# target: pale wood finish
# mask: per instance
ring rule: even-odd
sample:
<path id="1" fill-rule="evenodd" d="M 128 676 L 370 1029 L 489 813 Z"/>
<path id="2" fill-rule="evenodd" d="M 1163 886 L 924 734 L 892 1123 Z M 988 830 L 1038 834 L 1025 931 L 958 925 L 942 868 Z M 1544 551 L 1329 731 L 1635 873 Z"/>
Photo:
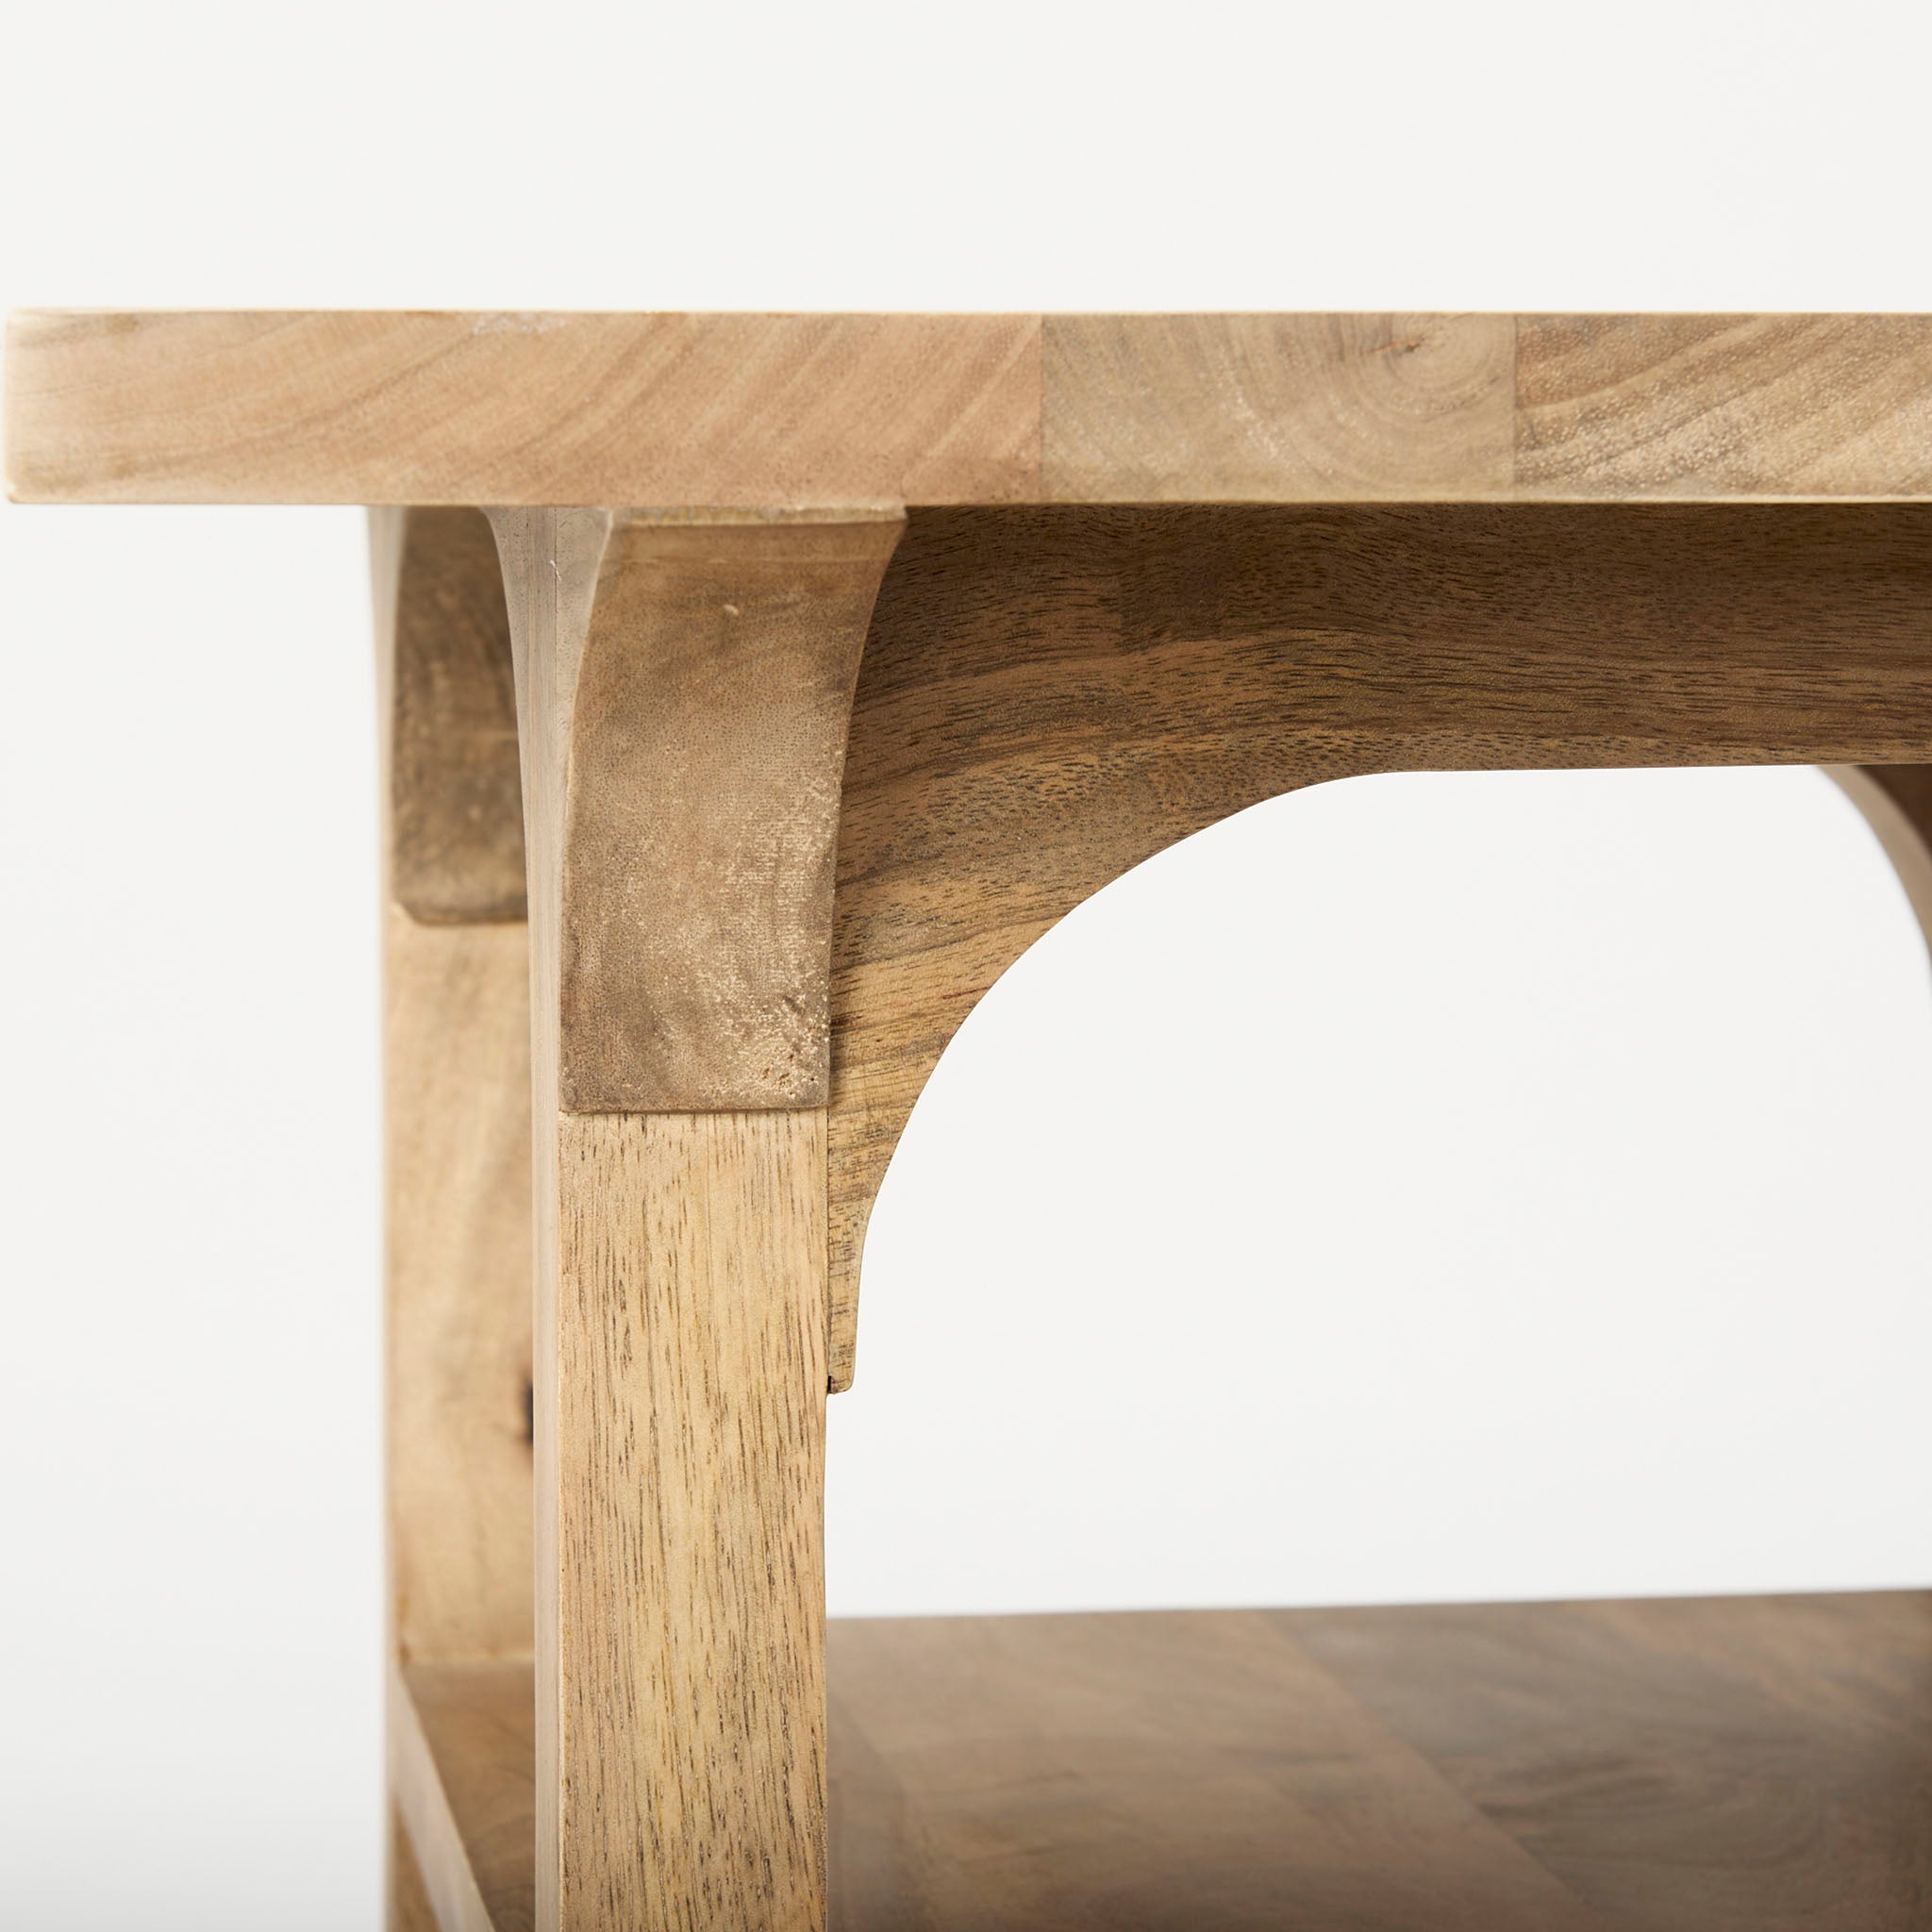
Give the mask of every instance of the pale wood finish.
<path id="1" fill-rule="evenodd" d="M 399 1781 L 437 1863 L 453 1845 L 464 1866 L 463 1882 L 449 1881 L 439 1891 L 450 1918 L 466 1928 L 473 1923 L 501 1932 L 530 1932 L 535 1923 L 534 1865 L 534 1710 L 532 1669 L 527 1658 L 406 1667 L 391 1690 L 407 1702 L 396 1727 L 409 1754 Z"/>
<path id="2" fill-rule="evenodd" d="M 1932 1783 L 1932 1596 L 1905 1594 L 1391 1610 L 1257 1611 L 833 1623 L 829 1630 L 834 1932 L 1099 1932 L 1341 1926 L 1377 1932 L 1919 1932 L 1932 1887 L 1923 1799 Z M 477 1867 L 506 1887 L 510 1844 L 530 1844 L 530 1740 L 492 1718 L 468 1762 L 465 1804 L 492 1821 Z M 511 1669 L 472 1692 L 487 1711 L 525 1709 Z"/>
<path id="3" fill-rule="evenodd" d="M 1292 315 L 1051 316 L 1044 322 L 1042 497 L 1054 502 L 1291 501 L 1507 494 L 1512 482 L 1514 330 L 1507 315 Z"/>
<path id="4" fill-rule="evenodd" d="M 526 1655 L 532 1643 L 529 1014 L 527 935 L 522 923 L 521 801 L 500 777 L 510 666 L 500 578 L 487 521 L 475 511 L 377 511 L 371 526 L 385 802 L 385 1038 L 389 1502 L 392 1631 L 405 1659 Z"/>
<path id="5" fill-rule="evenodd" d="M 1522 494 L 1551 497 L 1926 497 L 1932 490 L 1932 319 L 1924 316 L 1682 315 L 1519 317 L 1515 476 Z"/>
<path id="6" fill-rule="evenodd" d="M 826 1383 L 823 1113 L 808 1109 L 742 1114 L 561 1117 L 559 1127 L 556 1472 L 538 1507 L 555 1515 L 555 1664 L 541 1687 L 540 1711 L 555 1700 L 556 1848 L 538 1884 L 556 1883 L 556 1924 L 567 1932 L 621 1925 L 810 1932 L 824 1911 L 823 1443 Z"/>
<path id="7" fill-rule="evenodd" d="M 386 1932 L 437 1932 L 437 1918 L 424 1888 L 422 1877 L 402 1815 L 392 1805 L 386 1870 Z"/>
<path id="8" fill-rule="evenodd" d="M 874 609 L 848 739 L 833 945 L 830 1158 L 834 1387 L 850 1381 L 864 1222 L 906 1119 L 940 1054 L 980 995 L 1049 926 L 1099 888 L 1158 850 L 1245 806 L 1323 779 L 1396 770 L 1836 761 L 1897 762 L 1932 758 L 1932 525 L 1916 508 L 1846 505 L 930 510 L 913 513 Z"/>
<path id="9" fill-rule="evenodd" d="M 142 313 L 21 311 L 9 317 L 7 341 L 8 490 L 21 501 L 259 501 L 477 505 L 701 504 L 823 508 L 933 501 L 1019 501 L 1039 495 L 1039 318 L 992 316 L 356 312 Z"/>
<path id="10" fill-rule="evenodd" d="M 8 319 L 7 487 L 21 501 L 402 503 L 546 507 L 609 504 L 810 509 L 1041 501 L 1144 502 L 1932 496 L 1932 321 L 1921 316 L 880 315 L 27 311 Z"/>
<path id="11" fill-rule="evenodd" d="M 77 315 L 14 317 L 7 366 L 8 489 L 29 501 L 388 501 L 373 517 L 384 741 L 391 1194 L 392 1783 L 421 1866 L 397 1865 L 395 1922 L 567 1932 L 822 1932 L 827 1907 L 822 1512 L 824 1391 L 850 1380 L 863 1223 L 910 1106 L 973 1002 L 1056 920 L 1136 862 L 1234 810 L 1306 783 L 1392 769 L 1795 761 L 1840 763 L 1925 917 L 1932 897 L 1932 322 L 1915 317 Z M 1557 1624 L 1171 1617 L 886 1626 L 840 1636 L 841 1927 L 1068 1926 L 1642 1927 L 1917 1924 L 1932 1887 L 1911 1794 L 1930 1785 L 1924 1603 L 1823 1610 L 1552 1613 Z M 1730 1802 L 1764 1761 L 1808 1792 L 1792 1840 L 1777 1804 Z M 1610 1766 L 1611 1817 L 1567 1739 L 1580 1720 Z M 1745 1752 L 1659 1741 L 1683 1706 Z M 1494 1626 L 1521 1639 L 1513 1664 L 1485 1663 Z"/>
<path id="12" fill-rule="evenodd" d="M 508 1784 L 502 1757 L 494 1764 L 472 1756 L 461 1767 L 438 1761 L 416 1702 L 397 1666 L 391 1666 L 387 1721 L 391 1800 L 405 1826 L 418 1880 L 441 1932 L 505 1932 L 485 1900 L 476 1874 L 487 1866 L 490 1853 L 474 1813 L 460 1823 L 450 1792 L 462 1777 L 480 1774 L 488 1780 L 488 1811 L 492 1818 L 503 1809 Z M 488 1707 L 480 1714 L 467 1714 L 455 1721 L 455 1728 L 473 1733 L 488 1724 Z M 408 1885 L 398 1881 L 391 1900 L 399 1909 L 407 1898 Z M 521 1825 L 513 1825 L 510 1836 L 521 1845 L 534 1841 Z M 519 1762 L 526 1767 L 530 1757 L 526 1746 Z"/>
<path id="13" fill-rule="evenodd" d="M 531 1231 L 527 941 L 521 924 L 425 927 L 393 906 L 387 914 L 387 1246 L 389 1269 L 389 1444 L 391 1573 L 396 1637 L 404 1657 L 442 1658 L 528 1654 L 532 1641 L 531 1515 Z"/>
<path id="14" fill-rule="evenodd" d="M 394 668 L 390 704 L 391 894 L 414 919 L 429 923 L 520 922 L 525 916 L 525 861 L 512 655 L 499 564 L 488 519 L 474 509 L 417 508 L 397 523 Z"/>
<path id="15" fill-rule="evenodd" d="M 826 1319 L 824 1122 L 821 1107 L 692 1112 L 722 1090 L 651 1086 L 652 1112 L 573 1112 L 590 1091 L 572 976 L 590 962 L 622 974 L 622 951 L 658 909 L 652 889 L 690 890 L 660 855 L 741 853 L 745 880 L 713 879 L 733 921 L 703 935 L 729 958 L 797 958 L 795 880 L 773 874 L 770 826 L 746 805 L 771 806 L 765 758 L 799 789 L 783 806 L 807 825 L 784 849 L 808 874 L 829 844 L 844 712 L 824 700 L 845 679 L 896 521 L 688 527 L 584 511 L 498 515 L 517 671 L 531 930 L 536 1250 L 535 1282 L 537 1924 L 568 1932 L 624 1926 L 814 1932 L 824 1911 L 823 1472 Z M 741 1036 L 715 1035 L 719 1058 L 665 1057 L 643 1024 L 640 1066 L 696 1067 L 704 1079 L 771 1078 L 771 1056 L 741 1057 Z M 678 764 L 675 729 L 682 693 L 706 692 L 721 723 L 704 757 Z M 608 788 L 641 784 L 661 809 L 657 820 L 631 818 Z M 723 1015 L 774 1039 L 767 1015 L 743 1005 Z M 797 567 L 790 594 L 767 590 L 781 557 Z M 635 899 L 611 901 L 608 879 L 640 880 Z M 734 985 L 790 990 L 802 982 L 754 974 Z M 662 1012 L 685 1013 L 673 979 Z M 657 997 L 650 980 L 611 982 Z M 758 1095 L 791 1098 L 790 1078 Z M 816 938 L 821 988 L 827 926 Z"/>

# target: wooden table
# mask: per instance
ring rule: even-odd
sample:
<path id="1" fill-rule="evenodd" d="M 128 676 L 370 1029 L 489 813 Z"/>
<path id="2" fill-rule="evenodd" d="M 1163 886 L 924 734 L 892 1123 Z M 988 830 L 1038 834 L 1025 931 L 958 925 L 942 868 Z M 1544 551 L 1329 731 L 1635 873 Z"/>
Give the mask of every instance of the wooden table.
<path id="1" fill-rule="evenodd" d="M 8 489 L 25 502 L 366 503 L 371 510 L 385 749 L 393 1789 L 409 1846 L 395 1863 L 396 1924 L 767 1932 L 896 1927 L 1923 1925 L 1932 1921 L 1932 1609 L 1921 1596 L 1685 1606 L 834 1625 L 831 1899 L 821 1509 L 824 1396 L 851 1380 L 863 1227 L 908 1110 L 973 1002 L 1055 920 L 1124 869 L 1219 817 L 1301 784 L 1390 770 L 1807 761 L 1833 766 L 1932 908 L 1932 319 L 1907 317 L 34 314 L 11 320 L 7 353 Z"/>

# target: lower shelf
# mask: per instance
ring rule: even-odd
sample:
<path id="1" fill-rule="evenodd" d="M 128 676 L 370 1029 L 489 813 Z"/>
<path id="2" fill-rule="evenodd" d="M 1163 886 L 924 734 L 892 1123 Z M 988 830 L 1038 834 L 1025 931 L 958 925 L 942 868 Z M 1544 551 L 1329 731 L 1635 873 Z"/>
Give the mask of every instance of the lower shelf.
<path id="1" fill-rule="evenodd" d="M 1341 1611 L 1248 1611 L 839 1622 L 830 1625 L 831 1920 L 836 1932 L 1011 1927 L 1014 1932 L 1152 1932 L 1307 1927 L 1313 1932 L 1701 1932 L 1932 1926 L 1932 1592 Z M 515 1664 L 412 1667 L 398 1704 L 398 1782 L 430 1898 L 444 1932 L 519 1932 L 532 1924 L 533 1774 L 530 1669 Z"/>

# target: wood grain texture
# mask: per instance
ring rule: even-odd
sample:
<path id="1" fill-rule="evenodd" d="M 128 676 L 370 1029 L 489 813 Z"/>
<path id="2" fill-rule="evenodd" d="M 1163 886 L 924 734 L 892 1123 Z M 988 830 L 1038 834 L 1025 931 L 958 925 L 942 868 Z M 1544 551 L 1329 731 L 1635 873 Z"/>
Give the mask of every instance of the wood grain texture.
<path id="1" fill-rule="evenodd" d="M 1593 1932 L 1597 1923 L 1579 1901 L 1331 1679 L 1265 1611 L 914 1620 L 831 1625 L 838 1835 L 832 1928 L 858 1932 L 909 1924 L 937 1932 L 968 1927 L 1088 1928 L 1349 1926 L 1356 1932 Z"/>
<path id="2" fill-rule="evenodd" d="M 531 1161 L 527 935 L 521 924 L 425 927 L 391 907 L 386 926 L 388 1364 L 391 1564 L 396 1641 L 405 1659 L 527 1656 L 533 1641 L 531 1563 Z"/>
<path id="3" fill-rule="evenodd" d="M 9 317 L 7 347 L 8 489 L 18 500 L 475 505 L 691 504 L 816 508 L 1033 498 L 1039 491 L 1039 318 L 1028 316 L 353 312 L 19 312 Z"/>
<path id="4" fill-rule="evenodd" d="M 419 922 L 522 921 L 525 908 L 525 860 L 512 657 L 500 568 L 489 520 L 476 510 L 418 508 L 401 516 L 391 705 L 391 893 Z"/>
<path id="5" fill-rule="evenodd" d="M 441 1658 L 527 1654 L 532 1641 L 530 1390 L 530 1145 L 528 943 L 525 926 L 511 922 L 507 860 L 515 860 L 515 908 L 523 901 L 520 797 L 476 768 L 502 758 L 500 707 L 509 679 L 500 580 L 478 582 L 478 561 L 495 566 L 488 525 L 475 512 L 376 511 L 371 526 L 383 789 L 388 1475 L 392 1638 L 399 1657 Z M 411 906 L 444 923 L 422 924 Z"/>
<path id="6" fill-rule="evenodd" d="M 559 1124 L 556 1471 L 539 1504 L 556 1515 L 556 1924 L 566 1932 L 645 1924 L 674 1932 L 816 1932 L 824 1914 L 823 1469 L 825 1372 L 824 1120 L 820 1110 L 685 1116 L 562 1116 Z"/>
<path id="7" fill-rule="evenodd" d="M 1514 325 L 1507 315 L 1288 315 L 1048 316 L 1043 325 L 1042 495 L 1049 502 L 1289 501 L 1449 498 L 1507 493 L 1512 478 Z"/>
<path id="8" fill-rule="evenodd" d="M 544 804 L 562 840 L 558 907 L 558 1082 L 561 1106 L 581 1112 L 823 1106 L 828 1083 L 827 960 L 841 779 L 853 690 L 876 588 L 904 523 L 896 514 L 854 521 L 685 521 L 619 513 L 609 518 L 594 573 L 575 577 L 554 638 L 554 692 L 533 726 L 569 753 L 547 756 L 558 793 Z M 506 543 L 525 575 L 557 519 L 512 511 L 498 516 Z M 587 561 L 595 532 L 575 517 Z"/>
<path id="9" fill-rule="evenodd" d="M 1906 1594 L 1380 1610 L 1209 1612 L 833 1623 L 830 1632 L 833 1932 L 1222 1932 L 1302 1925 L 1388 1932 L 1920 1932 L 1932 1896 L 1932 1843 L 1923 1817 L 1932 1776 L 1932 1595 Z M 471 1757 L 506 1846 L 528 1835 L 530 1740 L 492 1743 Z"/>
<path id="10" fill-rule="evenodd" d="M 561 1106 L 567 941 L 593 870 L 572 860 L 580 824 L 608 824 L 616 805 L 583 787 L 655 780 L 671 813 L 702 826 L 706 801 L 586 742 L 625 721 L 585 696 L 597 651 L 627 652 L 647 667 L 661 630 L 648 597 L 604 602 L 610 633 L 587 644 L 608 569 L 614 527 L 608 514 L 579 512 L 499 518 L 517 675 L 532 939 L 532 1058 L 537 1264 L 535 1281 L 537 1924 L 546 1932 L 604 1932 L 641 1924 L 672 1932 L 818 1932 L 824 1910 L 823 1467 L 825 1388 L 825 1174 L 824 1110 L 574 1112 Z M 824 527 L 774 540 L 789 555 L 811 558 L 848 540 Z M 729 741 L 732 652 L 724 652 L 713 684 Z M 668 548 L 667 600 L 684 595 L 682 531 Z M 850 540 L 884 555 L 897 528 L 873 524 Z M 658 698 L 647 677 L 635 686 L 646 738 Z M 663 708 L 676 711 L 675 658 L 668 665 Z M 632 858 L 646 879 L 660 860 L 646 844 Z M 741 558 L 739 530 L 715 539 Z M 791 609 L 816 604 L 797 586 Z"/>
<path id="11" fill-rule="evenodd" d="M 502 1764 L 472 1757 L 469 1767 L 441 1763 L 399 1666 L 391 1665 L 389 1683 L 387 1725 L 390 1786 L 392 1801 L 404 1824 L 417 1873 L 436 1924 L 445 1932 L 506 1932 L 493 1919 L 476 1875 L 487 1861 L 488 1852 L 464 1838 L 464 1823 L 475 1829 L 475 1815 L 460 1822 L 451 1799 L 451 1784 L 473 1767 L 488 1776 L 492 1811 L 506 1787 Z M 458 1731 L 475 1731 L 477 1721 L 465 1716 L 455 1721 Z"/>
<path id="12" fill-rule="evenodd" d="M 1668 1932 L 1901 1932 L 1925 1925 L 1932 1904 L 1932 1834 L 1926 1830 L 1926 1792 L 1932 1790 L 1932 1600 L 1894 1594 L 1296 1613 L 1283 1620 L 1307 1650 L 1462 1794 L 1591 1907 L 1605 1924 Z"/>
<path id="13" fill-rule="evenodd" d="M 1119 316 L 36 312 L 9 318 L 7 358 L 7 488 L 23 502 L 338 502 L 561 507 L 590 503 L 781 509 L 1026 502 L 1932 497 L 1932 318 L 1892 315 L 1402 316 L 1339 314 Z"/>
<path id="14" fill-rule="evenodd" d="M 1158 850 L 1244 806 L 1323 779 L 1395 770 L 1909 760 L 1932 758 L 1932 524 L 1914 507 L 1820 506 L 1041 508 L 915 512 L 880 592 L 858 681 L 845 769 L 833 943 L 830 1151 L 834 1386 L 852 1375 L 858 1272 L 866 1216 L 908 1114 L 945 1043 L 994 978 L 1073 906 Z"/>
<path id="15" fill-rule="evenodd" d="M 534 1869 L 533 1682 L 529 1658 L 408 1666 L 401 1674 L 402 1692 L 410 1701 L 404 1732 L 420 1738 L 428 1764 L 416 1769 L 436 1780 L 441 1806 L 420 1799 L 411 1808 L 432 1839 L 446 1816 L 467 1869 L 470 1886 L 447 1885 L 442 1893 L 459 1920 L 478 1907 L 492 1932 L 531 1932 L 535 1923 Z"/>
<path id="16" fill-rule="evenodd" d="M 1516 481 L 1524 495 L 1630 498 L 1646 496 L 1922 497 L 1932 491 L 1932 318 L 1918 316 L 1767 315 L 1523 316 L 1518 322 Z"/>

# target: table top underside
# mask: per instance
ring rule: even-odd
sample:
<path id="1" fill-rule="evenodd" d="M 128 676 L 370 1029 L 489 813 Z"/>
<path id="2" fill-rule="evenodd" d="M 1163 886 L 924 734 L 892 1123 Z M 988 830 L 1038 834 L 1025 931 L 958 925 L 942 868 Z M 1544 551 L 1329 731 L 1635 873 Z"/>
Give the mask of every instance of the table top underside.
<path id="1" fill-rule="evenodd" d="M 1902 315 L 798 314 L 26 311 L 9 318 L 5 357 L 8 492 L 19 502 L 563 505 L 786 511 L 930 505 L 1932 499 L 1932 317 Z"/>

